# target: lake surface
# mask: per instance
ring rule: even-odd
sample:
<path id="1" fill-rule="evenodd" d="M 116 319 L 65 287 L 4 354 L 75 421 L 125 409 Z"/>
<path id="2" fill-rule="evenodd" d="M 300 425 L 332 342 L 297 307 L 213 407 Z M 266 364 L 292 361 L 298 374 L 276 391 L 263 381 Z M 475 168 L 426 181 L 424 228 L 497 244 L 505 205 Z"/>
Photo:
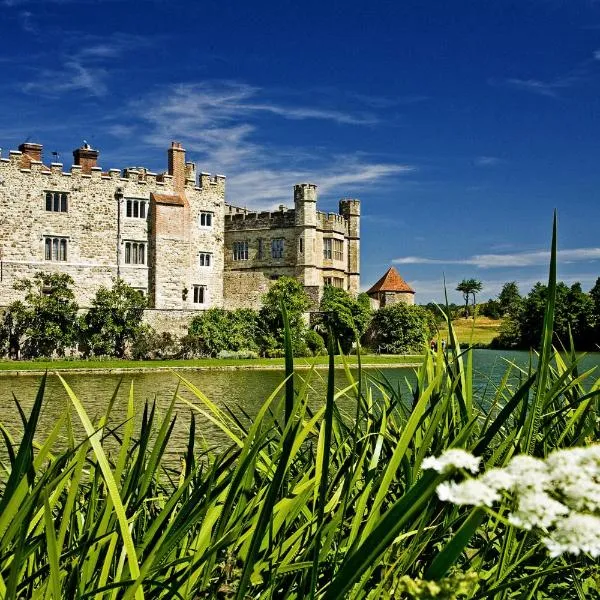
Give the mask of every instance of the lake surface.
<path id="1" fill-rule="evenodd" d="M 161 372 L 118 375 L 95 374 L 63 376 L 83 403 L 93 421 L 103 414 L 112 394 L 122 379 L 110 422 L 114 425 L 125 420 L 130 385 L 133 385 L 137 419 L 141 419 L 144 402 L 156 399 L 158 410 L 164 413 L 179 386 L 179 394 L 196 404 L 200 404 L 175 374 Z M 238 370 L 234 371 L 186 371 L 181 374 L 221 408 L 228 407 L 237 414 L 242 414 L 240 407 L 250 416 L 254 415 L 268 396 L 283 381 L 283 371 Z M 13 393 L 27 411 L 32 404 L 40 381 L 40 376 L 21 376 L 0 376 L 0 421 L 18 439 L 21 423 L 13 398 Z M 474 350 L 474 383 L 480 397 L 493 394 L 493 384 L 500 380 L 509 360 L 526 368 L 530 358 L 529 353 L 486 350 Z M 65 411 L 68 404 L 66 392 L 56 376 L 49 376 L 39 427 L 41 440 Z M 170 447 L 171 453 L 180 453 L 186 447 L 191 408 L 179 399 L 176 403 L 177 420 Z M 367 377 L 376 381 L 383 376 L 396 387 L 408 394 L 408 382 L 414 381 L 414 370 L 409 368 L 366 369 Z M 203 437 L 215 450 L 229 445 L 225 435 L 200 414 L 196 414 L 198 437 Z M 314 408 L 322 405 L 327 372 L 320 369 L 312 375 L 310 400 Z M 581 364 L 581 370 L 600 365 L 600 353 L 586 355 Z M 336 370 L 336 385 L 343 388 L 347 382 L 343 370 Z M 342 410 L 353 411 L 353 401 L 342 398 L 338 404 Z M 299 384 L 308 373 L 304 371 L 297 375 Z M 78 418 L 71 409 L 74 423 L 78 423 Z M 600 368 L 595 376 L 600 378 Z"/>

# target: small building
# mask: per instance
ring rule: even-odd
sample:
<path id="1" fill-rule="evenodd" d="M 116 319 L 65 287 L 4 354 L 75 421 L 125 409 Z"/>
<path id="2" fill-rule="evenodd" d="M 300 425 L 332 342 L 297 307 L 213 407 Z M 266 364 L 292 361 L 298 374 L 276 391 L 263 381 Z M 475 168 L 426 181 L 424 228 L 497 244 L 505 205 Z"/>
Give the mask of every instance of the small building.
<path id="1" fill-rule="evenodd" d="M 408 285 L 398 272 L 395 267 L 391 267 L 366 293 L 371 299 L 374 308 L 380 308 L 402 302 L 410 305 L 414 304 L 415 291 Z"/>

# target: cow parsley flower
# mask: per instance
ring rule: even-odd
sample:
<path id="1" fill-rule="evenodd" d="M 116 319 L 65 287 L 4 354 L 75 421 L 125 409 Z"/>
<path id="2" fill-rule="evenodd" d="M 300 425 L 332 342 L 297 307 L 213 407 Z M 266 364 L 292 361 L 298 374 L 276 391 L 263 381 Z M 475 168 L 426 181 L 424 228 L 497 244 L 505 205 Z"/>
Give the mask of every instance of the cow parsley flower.
<path id="1" fill-rule="evenodd" d="M 511 459 L 505 468 L 506 473 L 513 479 L 513 483 L 511 487 L 515 490 L 534 490 L 541 491 L 545 489 L 549 483 L 550 477 L 547 466 L 544 461 L 527 455 L 517 455 Z"/>
<path id="2" fill-rule="evenodd" d="M 480 480 L 476 479 L 468 479 L 460 483 L 452 482 L 445 482 L 436 487 L 436 492 L 440 500 L 451 502 L 458 505 L 491 506 L 501 497 L 498 492 Z"/>
<path id="3" fill-rule="evenodd" d="M 515 484 L 515 477 L 509 473 L 506 469 L 498 468 L 492 468 L 484 473 L 480 478 L 480 480 L 493 489 L 497 491 L 502 490 L 511 490 Z"/>
<path id="4" fill-rule="evenodd" d="M 588 553 L 595 558 L 600 556 L 600 518 L 595 515 L 572 512 L 569 516 L 557 522 L 556 526 L 552 532 L 542 539 L 551 556 L 556 557 L 562 554 L 567 553 L 577 555 L 581 553 Z"/>
<path id="5" fill-rule="evenodd" d="M 448 449 L 437 458 L 432 456 L 425 458 L 422 463 L 422 469 L 432 469 L 441 474 L 448 474 L 458 469 L 464 469 L 472 473 L 476 473 L 479 469 L 481 459 L 461 449 Z"/>
<path id="6" fill-rule="evenodd" d="M 574 448 L 557 451 L 550 454 L 547 460 L 552 484 L 563 497 L 565 502 L 574 509 L 578 511 L 600 511 L 600 445 L 581 448 Z"/>
<path id="7" fill-rule="evenodd" d="M 546 493 L 537 491 L 531 491 L 518 495 L 518 508 L 507 518 L 512 525 L 523 529 L 530 530 L 534 527 L 546 529 L 552 525 L 564 515 L 569 514 L 569 509 L 561 503 L 555 500 Z"/>

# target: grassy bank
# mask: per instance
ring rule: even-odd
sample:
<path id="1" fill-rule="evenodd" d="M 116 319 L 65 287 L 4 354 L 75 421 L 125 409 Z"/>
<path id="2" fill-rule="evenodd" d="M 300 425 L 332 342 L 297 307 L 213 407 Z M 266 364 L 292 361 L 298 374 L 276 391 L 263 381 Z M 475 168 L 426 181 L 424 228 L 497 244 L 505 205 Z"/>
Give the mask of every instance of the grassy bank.
<path id="1" fill-rule="evenodd" d="M 463 345 L 469 344 L 480 345 L 489 345 L 494 338 L 498 335 L 502 321 L 482 316 L 478 316 L 473 319 L 466 319 L 462 318 L 454 320 L 452 324 L 455 334 L 459 341 Z M 440 335 L 441 339 L 448 339 L 448 327 L 445 323 L 440 329 Z"/>
<path id="2" fill-rule="evenodd" d="M 285 362 L 283 358 L 233 359 L 215 359 L 207 358 L 188 360 L 162 360 L 142 361 L 113 359 L 105 360 L 86 360 L 14 361 L 0 360 L 0 372 L 21 371 L 47 371 L 90 370 L 115 370 L 128 369 L 132 370 L 149 369 L 189 369 L 254 368 L 283 368 Z M 360 358 L 365 366 L 381 366 L 390 365 L 417 364 L 422 360 L 422 355 L 364 355 Z M 327 355 L 303 359 L 296 359 L 296 366 L 301 367 L 325 367 L 329 364 Z M 350 356 L 343 359 L 349 364 L 354 366 L 358 363 L 356 356 Z M 336 357 L 336 365 L 341 368 L 344 363 L 341 357 Z"/>

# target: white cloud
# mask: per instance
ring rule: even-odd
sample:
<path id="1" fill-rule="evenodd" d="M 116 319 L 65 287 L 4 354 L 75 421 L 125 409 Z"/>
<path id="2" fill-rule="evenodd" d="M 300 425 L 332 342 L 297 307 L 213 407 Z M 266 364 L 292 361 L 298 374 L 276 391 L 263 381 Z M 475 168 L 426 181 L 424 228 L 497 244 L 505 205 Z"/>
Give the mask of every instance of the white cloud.
<path id="1" fill-rule="evenodd" d="M 595 50 L 593 54 L 594 61 L 595 60 L 600 60 L 600 50 Z"/>
<path id="2" fill-rule="evenodd" d="M 441 264 L 471 265 L 481 268 L 527 267 L 549 264 L 550 254 L 547 250 L 528 252 L 505 254 L 486 254 L 476 255 L 463 259 L 442 259 L 412 256 L 396 258 L 392 262 L 396 264 Z M 564 263 L 569 263 L 591 261 L 600 259 L 600 248 L 574 248 L 576 249 L 558 250 L 557 255 L 557 261 Z"/>
<path id="3" fill-rule="evenodd" d="M 492 156 L 479 156 L 474 161 L 476 166 L 486 167 L 489 166 L 496 166 L 502 163 L 502 159 Z"/>
<path id="4" fill-rule="evenodd" d="M 66 61 L 60 69 L 42 69 L 38 71 L 36 79 L 27 83 L 23 87 L 23 91 L 44 96 L 56 97 L 68 92 L 80 91 L 92 96 L 103 96 L 108 92 L 105 80 L 107 73 L 105 69 L 98 67 L 87 67 L 80 61 L 76 59 Z"/>
<path id="5" fill-rule="evenodd" d="M 352 195 L 366 185 L 371 185 L 384 179 L 414 171 L 412 166 L 372 160 L 358 154 L 330 155 L 317 148 L 301 148 L 257 141 L 265 122 L 262 117 L 265 113 L 291 121 L 310 119 L 324 120 L 343 125 L 363 125 L 376 122 L 376 117 L 319 107 L 287 105 L 275 102 L 260 88 L 243 83 L 228 81 L 219 81 L 193 84 L 178 84 L 154 93 L 132 104 L 124 116 L 131 122 L 132 116 L 145 121 L 140 127 L 139 134 L 147 144 L 164 149 L 171 139 L 181 141 L 188 152 L 188 157 L 196 161 L 200 170 L 226 173 L 228 177 L 228 202 L 252 208 L 269 208 L 283 202 L 289 203 L 293 184 L 305 181 L 317 183 L 320 193 Z M 116 123 L 110 131 L 118 137 L 120 124 Z"/>

